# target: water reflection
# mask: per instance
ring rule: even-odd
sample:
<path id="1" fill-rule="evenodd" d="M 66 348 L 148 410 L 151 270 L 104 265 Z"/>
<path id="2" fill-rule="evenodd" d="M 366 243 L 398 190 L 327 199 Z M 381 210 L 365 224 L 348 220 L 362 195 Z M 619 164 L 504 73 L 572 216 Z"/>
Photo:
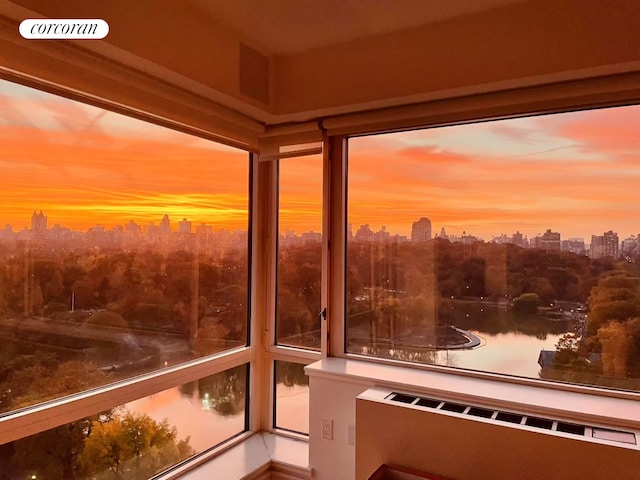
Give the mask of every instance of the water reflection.
<path id="1" fill-rule="evenodd" d="M 183 386 L 170 389 L 107 411 L 13 442 L 0 446 L 0 480 L 11 480 L 29 478 L 56 480 L 93 479 L 97 480 L 122 479 L 145 479 L 191 456 L 214 446 L 246 429 L 245 409 L 248 366 L 243 365 Z M 203 401 L 207 394 L 217 408 L 204 408 Z M 221 398 L 213 395 L 223 394 Z"/>
<path id="2" fill-rule="evenodd" d="M 275 361 L 275 410 L 274 427 L 280 428 L 302 433 L 309 434 L 309 380 L 304 371 L 304 365 L 290 362 Z"/>

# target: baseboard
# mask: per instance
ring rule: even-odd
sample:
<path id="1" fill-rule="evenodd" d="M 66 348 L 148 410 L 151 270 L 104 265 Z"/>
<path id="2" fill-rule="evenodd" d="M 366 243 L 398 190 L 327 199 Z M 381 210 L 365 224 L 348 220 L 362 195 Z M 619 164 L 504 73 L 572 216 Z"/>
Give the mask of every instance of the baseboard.
<path id="1" fill-rule="evenodd" d="M 312 479 L 312 469 L 295 466 L 290 465 L 275 461 L 271 461 L 271 480 L 308 480 Z"/>
<path id="2" fill-rule="evenodd" d="M 311 469 L 294 466 L 272 461 L 272 462 L 254 471 L 241 479 L 244 480 L 312 480 L 312 473 Z"/>

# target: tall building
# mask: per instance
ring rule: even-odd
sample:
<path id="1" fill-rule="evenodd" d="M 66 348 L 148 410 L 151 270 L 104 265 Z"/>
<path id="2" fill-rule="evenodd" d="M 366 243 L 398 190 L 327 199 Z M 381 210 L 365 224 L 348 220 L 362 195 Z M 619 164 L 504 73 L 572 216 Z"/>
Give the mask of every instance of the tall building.
<path id="1" fill-rule="evenodd" d="M 584 254 L 586 251 L 586 247 L 584 241 L 584 239 L 580 238 L 570 238 L 566 240 L 561 241 L 562 251 L 565 251 L 578 254 Z"/>
<path id="2" fill-rule="evenodd" d="M 591 259 L 607 258 L 611 258 L 615 259 L 619 257 L 619 241 L 617 233 L 613 232 L 611 230 L 600 236 L 592 235 L 589 255 Z"/>
<path id="3" fill-rule="evenodd" d="M 426 241 L 431 239 L 431 223 L 430 219 L 426 217 L 422 217 L 416 222 L 412 223 L 411 241 L 415 242 Z"/>
<path id="4" fill-rule="evenodd" d="M 183 218 L 182 221 L 178 222 L 178 229 L 179 233 L 191 233 L 192 229 L 192 222 L 187 220 L 186 218 Z"/>
<path id="5" fill-rule="evenodd" d="M 162 219 L 159 228 L 160 234 L 166 235 L 171 233 L 171 228 L 169 218 L 167 214 L 165 214 Z"/>
<path id="6" fill-rule="evenodd" d="M 365 224 L 360 226 L 360 227 L 356 232 L 354 239 L 356 241 L 374 241 L 374 233 L 370 228 L 369 224 Z"/>
<path id="7" fill-rule="evenodd" d="M 47 216 L 44 215 L 42 210 L 38 213 L 34 210 L 33 214 L 31 218 L 31 231 L 36 234 L 42 235 L 46 232 L 47 228 Z"/>
<path id="8" fill-rule="evenodd" d="M 517 246 L 523 247 L 527 246 L 527 243 L 525 239 L 522 234 L 518 231 L 512 235 L 512 243 Z"/>
<path id="9" fill-rule="evenodd" d="M 621 241 L 621 253 L 630 254 L 634 254 L 638 252 L 638 248 L 639 244 L 637 236 L 631 235 L 632 236 L 625 239 Z"/>
<path id="10" fill-rule="evenodd" d="M 551 229 L 547 229 L 547 230 L 542 236 L 539 243 L 539 248 L 543 248 L 546 252 L 555 251 L 561 251 L 561 236 L 559 232 L 552 232 Z"/>

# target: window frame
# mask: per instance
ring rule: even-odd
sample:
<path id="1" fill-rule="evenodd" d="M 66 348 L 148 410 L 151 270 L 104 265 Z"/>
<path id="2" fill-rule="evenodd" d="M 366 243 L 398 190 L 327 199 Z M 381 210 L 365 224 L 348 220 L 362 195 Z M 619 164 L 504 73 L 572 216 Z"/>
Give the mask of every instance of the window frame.
<path id="1" fill-rule="evenodd" d="M 260 328 L 263 334 L 260 339 L 261 347 L 255 350 L 261 352 L 262 357 L 259 361 L 262 365 L 261 388 L 264 407 L 259 413 L 261 430 L 297 439 L 308 441 L 308 434 L 301 433 L 279 428 L 275 424 L 276 399 L 275 378 L 275 361 L 281 361 L 309 365 L 327 356 L 327 321 L 321 320 L 321 347 L 319 351 L 305 348 L 278 344 L 276 328 L 277 322 L 277 277 L 279 222 L 279 162 L 282 157 L 293 163 L 297 158 L 322 153 L 323 157 L 322 231 L 321 288 L 321 305 L 326 305 L 326 280 L 328 276 L 326 260 L 328 240 L 326 235 L 327 207 L 325 200 L 327 186 L 326 175 L 328 157 L 324 145 L 320 147 L 308 147 L 307 142 L 314 142 L 318 140 L 315 134 L 309 135 L 305 132 L 282 137 L 266 138 L 261 143 L 260 154 L 256 156 L 258 167 L 262 173 L 259 180 L 260 188 L 255 195 L 263 202 L 255 211 L 260 213 L 260 224 L 255 231 L 263 233 L 262 257 L 260 278 L 267 279 L 264 283 L 262 317 L 253 328 Z M 294 147 L 302 143 L 301 148 Z"/>
<path id="2" fill-rule="evenodd" d="M 348 153 L 348 142 L 350 138 L 493 121 L 587 110 L 640 105 L 640 92 L 638 88 L 630 89 L 631 93 L 622 92 L 615 84 L 616 76 L 600 79 L 571 82 L 566 86 L 545 85 L 531 89 L 524 89 L 524 101 L 516 103 L 518 92 L 510 91 L 467 98 L 436 101 L 433 113 L 423 105 L 406 107 L 404 120 L 398 120 L 398 109 L 389 112 L 381 111 L 366 115 L 353 115 L 327 121 L 328 131 L 325 147 L 329 154 L 329 174 L 332 180 L 326 199 L 330 206 L 331 227 L 328 241 L 333 245 L 340 245 L 331 251 L 330 286 L 329 296 L 334 300 L 329 303 L 330 356 L 363 361 L 378 364 L 399 366 L 408 368 L 520 385 L 527 385 L 561 391 L 584 393 L 596 396 L 636 400 L 640 400 L 640 392 L 518 376 L 428 364 L 413 363 L 405 361 L 346 352 L 347 319 L 346 290 L 347 261 Z M 576 97 L 565 97 L 570 86 L 577 86 Z M 621 76 L 623 85 L 632 80 L 634 74 Z"/>
<path id="3" fill-rule="evenodd" d="M 248 366 L 247 387 L 244 417 L 244 430 L 179 464 L 192 462 L 194 466 L 209 458 L 208 451 L 219 452 L 231 447 L 257 431 L 252 421 L 260 407 L 253 399 L 253 393 L 258 382 L 253 364 L 255 352 L 252 342 L 255 289 L 256 285 L 252 260 L 255 256 L 254 207 L 257 201 L 254 181 L 256 177 L 254 156 L 244 144 L 240 144 L 228 138 L 219 138 L 200 129 L 121 105 L 104 98 L 100 98 L 40 79 L 36 79 L 0 68 L 0 79 L 59 96 L 75 102 L 84 103 L 149 123 L 243 150 L 247 155 L 248 168 L 247 181 L 247 293 L 246 340 L 244 345 L 168 367 L 163 368 L 76 393 L 71 394 L 0 414 L 0 438 L 3 444 L 30 436 L 172 388 L 233 368 L 244 365 Z"/>
<path id="4" fill-rule="evenodd" d="M 320 301 L 321 307 L 321 311 L 316 314 L 320 317 L 321 333 L 321 343 L 319 348 L 303 346 L 296 346 L 278 343 L 278 304 L 279 270 L 280 238 L 281 234 L 280 227 L 280 184 L 281 180 L 280 173 L 281 160 L 286 159 L 285 161 L 295 162 L 297 158 L 308 158 L 318 154 L 322 154 L 322 147 L 317 148 L 289 151 L 285 151 L 278 154 L 278 158 L 274 160 L 277 178 L 276 195 L 276 212 L 275 241 L 276 257 L 274 262 L 275 266 L 274 302 L 273 353 L 281 351 L 282 353 L 289 352 L 299 352 L 300 356 L 309 359 L 316 359 L 319 353 L 321 356 L 323 351 L 322 344 L 322 340 L 325 336 L 322 332 L 322 328 L 324 321 L 323 309 L 326 304 L 324 301 L 324 293 L 326 289 L 324 279 L 326 275 L 325 261 L 324 220 L 325 216 L 324 207 L 324 158 L 322 158 L 322 175 L 323 181 L 321 195 L 321 212 L 320 210 L 322 228 L 321 253 L 321 276 L 320 280 L 321 290 Z M 309 357 L 303 353 L 310 353 Z M 280 148 L 282 152 L 282 146 Z"/>

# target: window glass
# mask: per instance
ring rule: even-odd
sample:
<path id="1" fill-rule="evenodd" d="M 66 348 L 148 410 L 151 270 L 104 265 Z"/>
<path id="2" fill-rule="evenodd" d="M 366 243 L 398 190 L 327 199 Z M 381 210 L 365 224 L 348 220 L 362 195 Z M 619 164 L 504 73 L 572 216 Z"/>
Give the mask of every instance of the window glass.
<path id="1" fill-rule="evenodd" d="M 322 235 L 322 195 L 323 161 L 320 155 L 279 160 L 279 231 L 278 248 L 276 332 L 277 344 L 319 350 L 321 342 L 320 335 Z"/>
<path id="2" fill-rule="evenodd" d="M 275 427 L 305 434 L 309 434 L 309 379 L 304 370 L 305 365 L 296 363 L 281 361 L 275 361 L 275 412 L 274 425 Z"/>
<path id="3" fill-rule="evenodd" d="M 640 218 L 637 193 L 640 176 L 640 107 L 630 106 L 352 138 L 349 145 L 346 299 L 347 352 L 499 373 L 639 390 L 640 386 Z"/>
<path id="4" fill-rule="evenodd" d="M 248 154 L 242 151 L 15 84 L 0 81 L 0 163 L 2 170 L 0 234 L 0 412 L 5 412 L 170 365 L 242 345 L 247 343 Z"/>
<path id="5" fill-rule="evenodd" d="M 248 365 L 244 365 L 174 388 L 173 388 L 98 414 L 0 446 L 0 462 L 3 478 L 60 480 L 113 478 L 146 479 L 196 454 L 204 451 L 246 430 L 246 409 Z"/>

